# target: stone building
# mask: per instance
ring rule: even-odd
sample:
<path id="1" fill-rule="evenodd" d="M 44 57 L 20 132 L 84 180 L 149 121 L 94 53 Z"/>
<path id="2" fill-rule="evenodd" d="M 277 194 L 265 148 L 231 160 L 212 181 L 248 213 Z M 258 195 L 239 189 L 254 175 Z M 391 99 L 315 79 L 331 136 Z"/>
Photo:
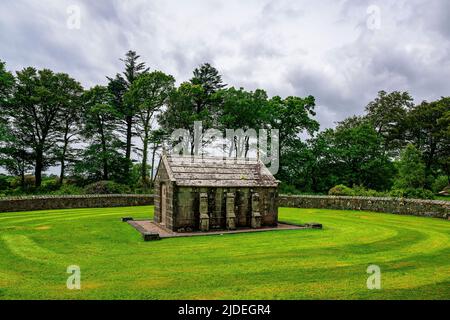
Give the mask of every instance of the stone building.
<path id="1" fill-rule="evenodd" d="M 155 180 L 155 204 L 154 221 L 173 231 L 186 232 L 197 230 L 206 231 L 210 230 L 233 229 L 244 227 L 259 228 L 263 226 L 275 226 L 278 222 L 277 190 L 278 182 L 260 160 L 240 159 L 228 159 L 209 157 L 188 157 L 169 155 L 164 154 L 161 158 Z"/>

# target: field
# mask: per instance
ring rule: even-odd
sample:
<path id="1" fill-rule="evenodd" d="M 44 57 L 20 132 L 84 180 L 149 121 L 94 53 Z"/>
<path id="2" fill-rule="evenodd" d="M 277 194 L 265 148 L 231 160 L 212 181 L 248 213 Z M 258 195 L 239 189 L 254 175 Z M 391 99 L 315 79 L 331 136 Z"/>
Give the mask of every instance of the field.
<path id="1" fill-rule="evenodd" d="M 280 220 L 294 222 L 319 222 L 324 224 L 324 230 L 298 230 L 187 238 L 175 238 L 154 242 L 143 242 L 140 235 L 130 226 L 119 221 L 122 216 L 143 218 L 152 216 L 153 207 L 130 207 L 126 208 L 82 209 L 0 214 L 0 299 L 450 299 L 450 221 L 436 219 L 363 212 L 280 208 Z M 375 264 L 381 268 L 381 290 L 367 290 L 367 266 Z M 78 265 L 81 269 L 81 290 L 68 290 L 66 286 L 68 265 Z"/>

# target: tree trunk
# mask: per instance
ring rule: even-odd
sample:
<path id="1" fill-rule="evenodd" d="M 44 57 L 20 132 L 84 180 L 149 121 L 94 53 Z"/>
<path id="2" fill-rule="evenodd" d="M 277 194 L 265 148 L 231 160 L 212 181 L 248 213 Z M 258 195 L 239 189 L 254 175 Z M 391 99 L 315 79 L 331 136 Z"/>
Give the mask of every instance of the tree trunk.
<path id="1" fill-rule="evenodd" d="M 312 184 L 311 188 L 314 193 L 315 193 L 319 192 L 317 190 L 318 188 L 317 184 L 317 180 L 316 175 L 314 170 L 312 170 L 311 173 L 311 180 Z"/>
<path id="2" fill-rule="evenodd" d="M 191 150 L 190 154 L 193 156 L 195 155 L 194 152 L 195 152 L 194 148 L 195 150 L 195 145 L 194 141 L 191 141 Z"/>
<path id="3" fill-rule="evenodd" d="M 249 142 L 250 137 L 248 136 L 246 137 L 245 138 L 245 158 L 247 158 L 250 147 Z"/>
<path id="4" fill-rule="evenodd" d="M 132 116 L 127 116 L 126 119 L 127 130 L 126 135 L 126 158 L 127 160 L 131 160 L 131 153 L 132 135 L 132 127 L 133 121 Z"/>
<path id="5" fill-rule="evenodd" d="M 23 190 L 25 187 L 25 172 L 22 168 L 21 173 L 21 186 Z"/>
<path id="6" fill-rule="evenodd" d="M 103 168 L 103 180 L 108 180 L 108 174 L 109 176 L 108 169 L 108 164 L 107 153 L 106 140 L 104 134 L 103 128 L 101 125 L 100 127 L 101 141 L 103 156 L 102 154 Z"/>
<path id="7" fill-rule="evenodd" d="M 427 188 L 431 188 L 428 177 L 432 174 L 432 166 L 434 163 L 435 154 L 436 150 L 436 143 L 433 141 L 431 141 L 430 144 L 430 150 L 428 154 L 428 156 L 425 160 L 425 182 L 424 187 Z"/>
<path id="8" fill-rule="evenodd" d="M 68 140 L 68 131 L 69 129 L 67 125 L 66 124 L 66 129 L 64 137 L 64 143 L 61 158 L 61 168 L 60 173 L 59 184 L 62 185 L 63 183 L 65 171 L 65 159 L 67 151 L 69 141 Z"/>
<path id="9" fill-rule="evenodd" d="M 102 142 L 103 156 L 103 180 L 108 180 L 109 173 L 108 170 L 108 160 L 106 156 L 106 145 L 104 141 Z"/>
<path id="10" fill-rule="evenodd" d="M 36 152 L 35 172 L 35 185 L 36 187 L 40 187 L 42 183 L 42 179 L 43 161 L 43 151 L 39 148 Z"/>
<path id="11" fill-rule="evenodd" d="M 151 173 L 150 181 L 151 187 L 153 187 L 154 173 L 154 166 L 156 151 L 158 147 L 158 145 L 159 144 L 155 143 L 154 144 L 152 152 L 151 169 L 150 175 Z"/>
<path id="12" fill-rule="evenodd" d="M 149 137 L 148 128 L 144 128 L 145 132 L 144 131 L 143 148 L 143 156 L 142 161 L 141 174 L 142 182 L 145 183 L 146 183 L 147 179 L 147 169 L 148 147 Z"/>
<path id="13" fill-rule="evenodd" d="M 59 181 L 59 185 L 62 185 L 63 183 L 65 171 L 65 164 L 64 155 L 61 160 L 61 167 Z"/>

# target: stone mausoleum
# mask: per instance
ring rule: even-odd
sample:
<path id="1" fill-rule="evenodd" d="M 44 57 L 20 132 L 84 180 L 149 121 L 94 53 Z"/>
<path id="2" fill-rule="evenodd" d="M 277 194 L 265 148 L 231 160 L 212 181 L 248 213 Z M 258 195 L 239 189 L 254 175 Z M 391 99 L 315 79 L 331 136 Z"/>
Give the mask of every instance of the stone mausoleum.
<path id="1" fill-rule="evenodd" d="M 233 230 L 239 228 L 260 228 L 264 226 L 276 226 L 278 222 L 278 208 L 277 204 L 278 188 L 278 182 L 260 160 L 252 159 L 245 159 L 206 157 L 191 157 L 163 154 L 160 161 L 155 180 L 155 204 L 154 221 L 175 232 L 182 232 L 218 230 Z"/>

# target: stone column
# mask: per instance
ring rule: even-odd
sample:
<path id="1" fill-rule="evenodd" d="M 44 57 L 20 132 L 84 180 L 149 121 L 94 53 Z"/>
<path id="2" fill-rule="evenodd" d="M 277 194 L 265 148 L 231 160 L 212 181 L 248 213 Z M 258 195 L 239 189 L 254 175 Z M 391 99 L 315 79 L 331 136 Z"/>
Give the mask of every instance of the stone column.
<path id="1" fill-rule="evenodd" d="M 208 206 L 208 194 L 206 193 L 201 193 L 200 196 L 200 230 L 203 231 L 209 231 L 209 225 Z"/>
<path id="2" fill-rule="evenodd" d="M 251 223 L 251 227 L 256 229 L 257 228 L 261 228 L 261 216 L 259 207 L 260 205 L 260 201 L 259 194 L 257 193 L 253 193 L 252 196 L 252 208 Z"/>
<path id="3" fill-rule="evenodd" d="M 212 223 L 211 228 L 217 228 L 217 229 L 224 225 L 225 225 L 224 217 L 222 213 L 223 195 L 223 190 L 222 188 L 218 188 L 216 189 L 215 198 L 215 204 L 214 213 L 212 218 L 214 218 Z"/>
<path id="4" fill-rule="evenodd" d="M 232 230 L 236 229 L 236 224 L 235 205 L 235 197 L 234 193 L 227 193 L 226 204 L 226 225 L 227 229 Z"/>

